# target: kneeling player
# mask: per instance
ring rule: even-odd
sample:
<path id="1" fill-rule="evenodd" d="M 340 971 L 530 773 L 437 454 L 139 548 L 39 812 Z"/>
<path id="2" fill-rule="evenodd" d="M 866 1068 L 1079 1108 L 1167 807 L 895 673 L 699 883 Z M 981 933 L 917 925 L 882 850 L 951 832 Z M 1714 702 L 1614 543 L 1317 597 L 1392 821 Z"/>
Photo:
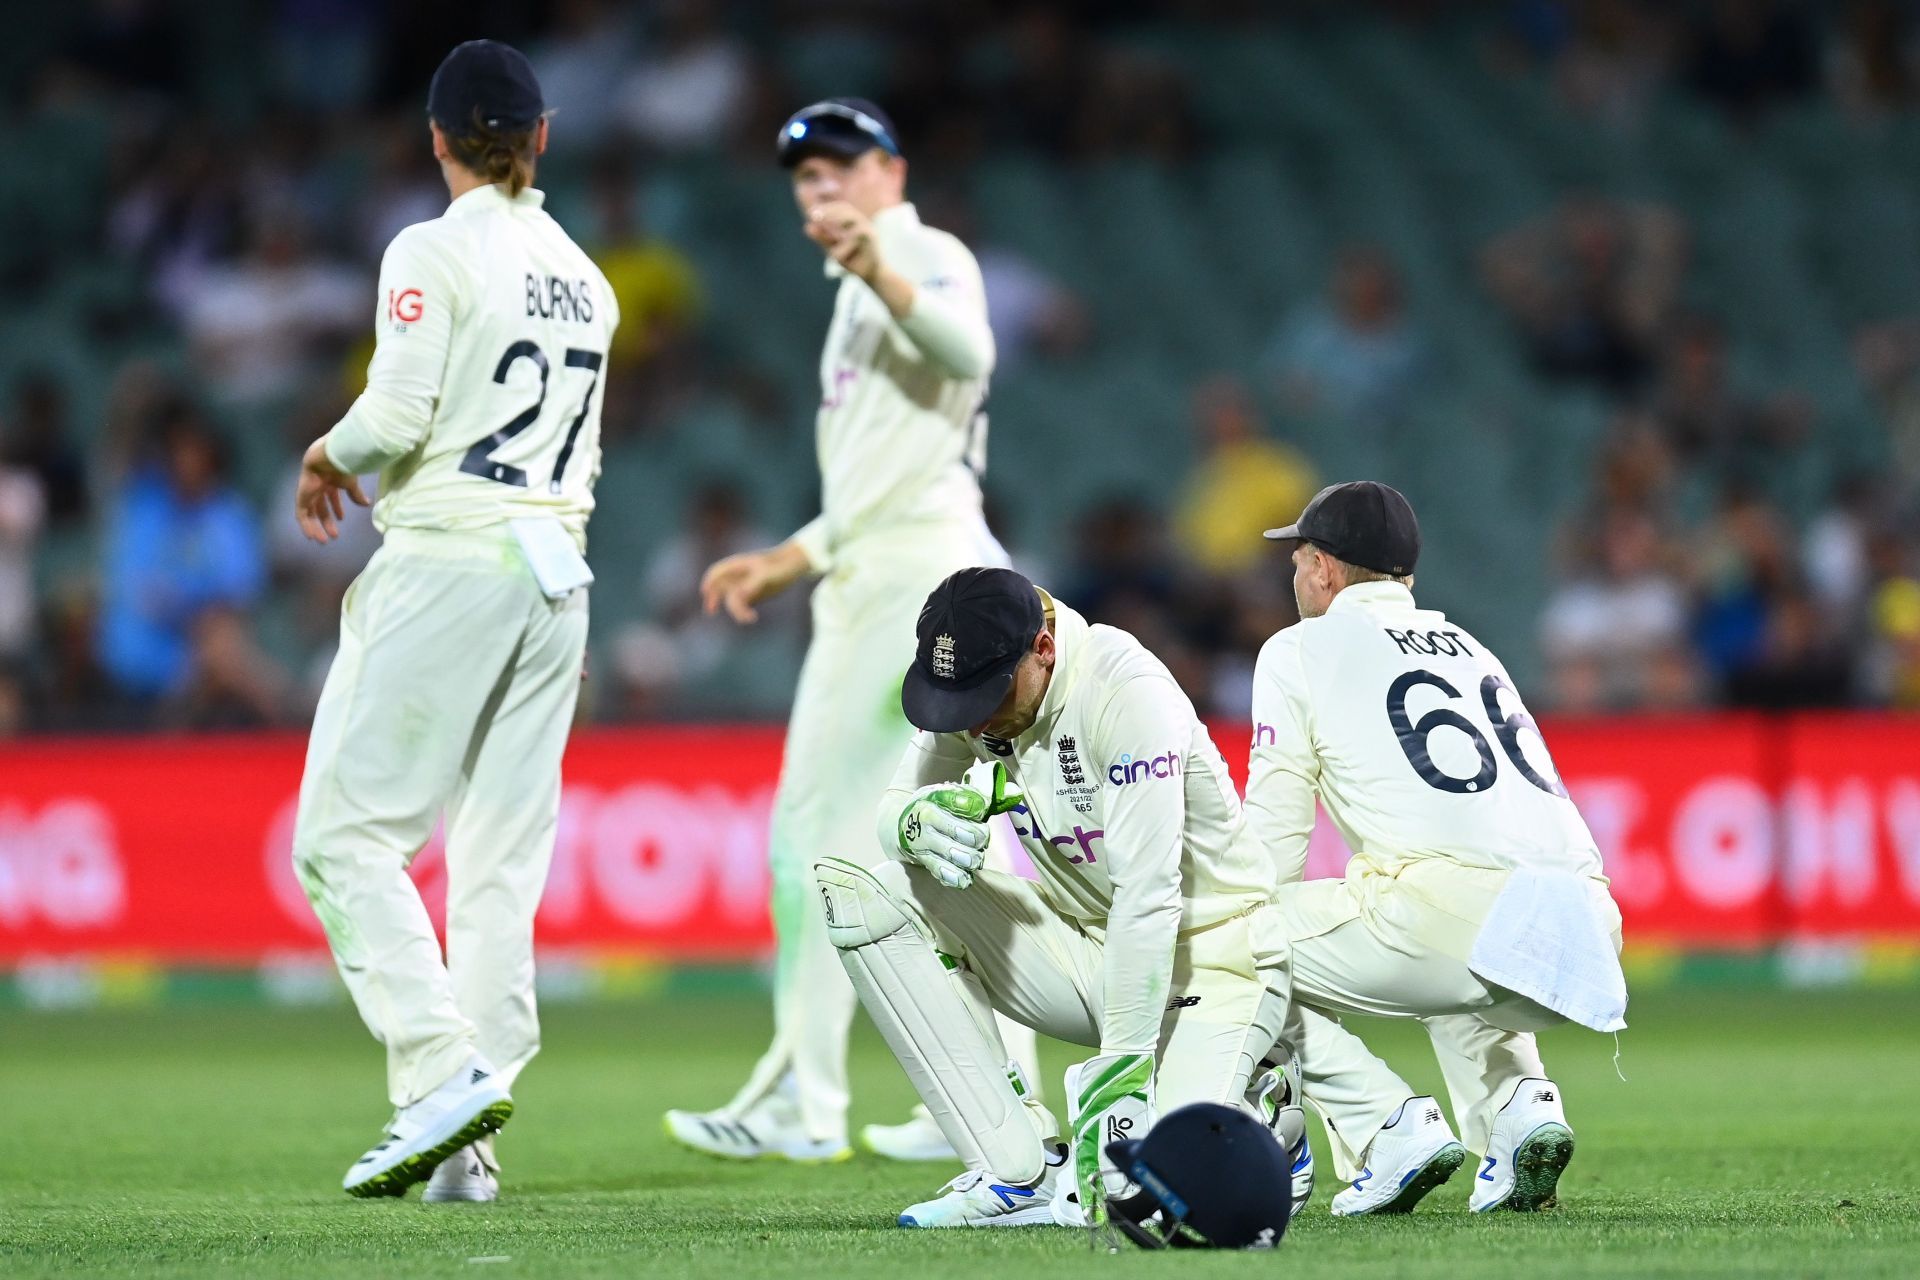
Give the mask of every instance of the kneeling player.
<path id="1" fill-rule="evenodd" d="M 1196 1102 L 1271 1104 L 1280 1080 L 1259 1068 L 1280 1034 L 1284 1000 L 1272 991 L 1261 956 L 1285 949 L 1257 936 L 1274 877 L 1271 862 L 1246 829 L 1227 767 L 1165 665 L 1122 630 L 1089 624 L 1009 569 L 962 569 L 934 590 L 918 618 L 918 647 L 901 699 L 917 733 L 880 808 L 880 839 L 896 861 L 871 869 L 835 858 L 816 864 L 829 932 L 858 993 L 942 1130 L 969 1167 L 937 1197 L 900 1215 L 904 1226 L 1018 1225 L 1071 1220 L 1054 1201 L 1076 1185 L 1080 1202 L 1103 1214 L 1103 1156 L 1108 1141 L 1143 1136 L 1156 1109 Z M 1068 1071 L 1069 1132 L 1036 1103 L 994 1032 L 992 1011 L 1100 1053 Z M 988 812 L 1008 811 L 1037 868 L 1037 883 L 981 869 Z M 994 767 L 992 800 L 961 782 L 981 762 Z M 1297 1126 L 1289 1144 L 1305 1157 Z"/>

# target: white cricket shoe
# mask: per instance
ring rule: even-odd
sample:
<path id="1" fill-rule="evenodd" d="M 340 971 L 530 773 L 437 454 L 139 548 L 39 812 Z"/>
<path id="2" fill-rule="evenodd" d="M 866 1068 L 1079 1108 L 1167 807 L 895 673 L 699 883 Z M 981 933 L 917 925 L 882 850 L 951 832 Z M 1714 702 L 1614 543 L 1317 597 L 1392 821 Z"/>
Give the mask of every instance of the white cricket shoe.
<path id="1" fill-rule="evenodd" d="M 498 1131 L 512 1114 L 514 1104 L 492 1065 L 475 1052 L 460 1069 L 429 1094 L 395 1113 L 382 1140 L 355 1162 L 343 1179 L 343 1189 L 355 1197 L 400 1196 L 413 1184 L 428 1180 L 442 1161 L 475 1140 Z"/>
<path id="2" fill-rule="evenodd" d="M 1484 1164 L 1475 1180 L 1469 1206 L 1475 1213 L 1504 1208 L 1524 1213 L 1557 1206 L 1557 1183 L 1573 1155 L 1574 1136 L 1566 1121 L 1558 1086 L 1551 1080 L 1530 1077 L 1519 1082 L 1512 1097 L 1495 1116 Z"/>
<path id="3" fill-rule="evenodd" d="M 1049 1146 L 1040 1182 L 1031 1186 L 1006 1185 L 978 1170 L 966 1170 L 946 1184 L 940 1197 L 907 1207 L 898 1217 L 898 1226 L 910 1228 L 995 1227 L 1055 1225 L 1054 1203 L 1068 1159 L 1068 1147 L 1063 1144 Z"/>
<path id="4" fill-rule="evenodd" d="M 782 1159 L 811 1164 L 840 1162 L 851 1158 L 852 1151 L 843 1136 L 820 1140 L 808 1137 L 797 1105 L 784 1085 L 741 1112 L 727 1107 L 704 1113 L 670 1109 L 664 1116 L 664 1130 L 672 1140 L 695 1151 L 722 1158 L 739 1160 Z"/>
<path id="5" fill-rule="evenodd" d="M 860 1144 L 872 1153 L 894 1160 L 912 1162 L 951 1162 L 960 1158 L 923 1104 L 916 1104 L 910 1117 L 906 1122 L 894 1125 L 869 1124 L 860 1129 Z"/>
<path id="6" fill-rule="evenodd" d="M 1429 1095 L 1409 1098 L 1386 1127 L 1382 1128 L 1369 1146 L 1361 1174 L 1334 1198 L 1330 1211 L 1336 1216 L 1409 1213 L 1425 1195 L 1446 1181 L 1465 1162 L 1466 1152 L 1447 1124 L 1437 1101 Z"/>
<path id="7" fill-rule="evenodd" d="M 498 1166 L 493 1159 L 491 1139 L 482 1139 L 457 1151 L 437 1166 L 423 1191 L 422 1201 L 430 1203 L 471 1202 L 493 1202 L 499 1197 Z"/>

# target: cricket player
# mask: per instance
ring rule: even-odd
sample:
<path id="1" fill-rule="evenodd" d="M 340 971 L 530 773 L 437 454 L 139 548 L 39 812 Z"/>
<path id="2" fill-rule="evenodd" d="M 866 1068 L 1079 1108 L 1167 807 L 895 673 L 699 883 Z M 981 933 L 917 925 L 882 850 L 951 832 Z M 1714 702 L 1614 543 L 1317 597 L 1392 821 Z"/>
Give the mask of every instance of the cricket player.
<path id="1" fill-rule="evenodd" d="M 899 713 L 899 679 L 911 656 L 915 611 L 933 585 L 960 566 L 1008 562 L 982 517 L 979 477 L 985 467 L 986 421 L 982 408 L 995 355 L 979 269 L 971 252 L 951 235 L 924 225 L 905 196 L 906 162 L 887 114 L 864 99 L 832 99 L 803 108 L 782 127 L 776 145 L 810 238 L 826 255 L 825 273 L 839 285 L 820 366 L 822 396 L 816 422 L 823 512 L 778 547 L 724 558 L 709 568 L 701 585 L 705 606 L 750 624 L 757 603 L 807 578 L 820 579 L 812 598 L 812 637 L 793 704 L 770 836 L 776 953 L 773 1043 L 732 1101 L 714 1112 L 668 1111 L 667 1132 L 685 1145 L 719 1156 L 828 1161 L 847 1157 L 847 1037 L 856 1001 L 821 927 L 811 869 L 815 858 L 868 848 L 873 805 L 888 783 L 905 729 Z M 951 1159 L 954 1153 L 924 1114 L 903 1125 L 865 1127 L 864 1145 L 895 1158 Z M 1032 1059 L 1031 1035 L 1016 1031 L 1023 1058 Z"/>
<path id="2" fill-rule="evenodd" d="M 1238 795 L 1205 726 L 1164 665 L 1124 631 L 1087 622 L 1008 568 L 966 568 L 945 579 L 928 598 L 917 622 L 917 647 L 900 698 L 917 732 L 879 806 L 880 866 L 829 856 L 814 863 L 827 932 L 866 1008 L 967 1168 L 934 1199 L 905 1209 L 898 1221 L 908 1227 L 1014 1226 L 1072 1220 L 1055 1204 L 1073 1188 L 1079 1203 L 1100 1214 L 1117 1178 L 1103 1149 L 1109 1140 L 1144 1135 L 1157 1110 L 1205 1100 L 1255 1109 L 1279 1084 L 1259 1067 L 1280 1034 L 1284 1003 L 1265 964 L 1274 866 L 1244 823 Z M 1027 1078 L 1001 1044 L 992 1011 L 1098 1054 L 1067 1072 L 1068 1129 L 1032 1097 Z M 1036 865 L 1037 882 L 982 868 L 986 816 L 1004 809 Z M 994 767 L 991 797 L 961 782 L 981 762 Z"/>
<path id="3" fill-rule="evenodd" d="M 1559 1089 L 1544 1070 L 1532 1031 L 1571 1020 L 1603 1032 L 1623 1028 L 1627 993 L 1617 959 L 1622 929 L 1594 840 L 1571 800 L 1505 668 L 1480 640 L 1444 614 L 1416 606 L 1411 588 L 1420 545 L 1419 526 L 1405 498 L 1387 485 L 1362 482 L 1331 486 L 1314 497 L 1296 524 L 1266 534 L 1292 543 L 1293 585 L 1302 621 L 1269 639 L 1256 664 L 1247 817 L 1283 879 L 1272 909 L 1281 921 L 1292 1000 L 1325 1013 L 1420 1017 L 1431 1034 L 1465 1144 L 1485 1158 L 1473 1182 L 1471 1209 L 1533 1210 L 1551 1205 L 1574 1148 Z M 1430 1098 L 1382 1109 L 1410 1093 L 1377 1064 L 1346 1058 L 1351 1043 L 1328 1037 L 1316 1043 L 1311 1073 L 1366 1082 L 1348 1091 L 1308 1091 L 1327 1119 L 1337 1174 L 1352 1181 L 1333 1201 L 1336 1215 L 1403 1210 L 1457 1169 L 1465 1154 Z M 1354 851 L 1344 879 L 1301 880 L 1317 798 Z"/>
<path id="4" fill-rule="evenodd" d="M 379 471 L 381 496 L 373 515 L 385 541 L 343 601 L 340 645 L 315 715 L 298 806 L 292 859 L 363 1019 L 387 1051 L 388 1091 L 395 1113 L 382 1140 L 350 1167 L 343 1184 L 353 1196 L 396 1196 L 429 1177 L 427 1200 L 492 1200 L 498 1192 L 490 1136 L 511 1114 L 510 1086 L 540 1045 L 534 1004 L 533 921 L 554 844 L 562 756 L 580 684 L 588 617 L 585 535 L 600 458 L 600 378 L 618 318 L 608 281 L 542 207 L 543 194 L 529 186 L 549 136 L 545 104 L 530 64 L 518 50 L 485 39 L 458 45 L 434 74 L 428 100 L 432 146 L 453 200 L 442 217 L 403 229 L 384 256 L 368 387 L 337 424 L 306 451 L 295 504 L 302 531 L 322 544 L 336 536 L 345 496 L 366 505 L 357 476 Z M 445 814 L 448 890 L 446 959 L 406 868 Z"/>

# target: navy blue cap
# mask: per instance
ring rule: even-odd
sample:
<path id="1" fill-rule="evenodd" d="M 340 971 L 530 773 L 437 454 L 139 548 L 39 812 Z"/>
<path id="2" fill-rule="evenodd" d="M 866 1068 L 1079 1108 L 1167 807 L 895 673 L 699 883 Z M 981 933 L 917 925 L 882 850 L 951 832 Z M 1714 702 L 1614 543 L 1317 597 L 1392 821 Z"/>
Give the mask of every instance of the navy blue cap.
<path id="1" fill-rule="evenodd" d="M 492 130 L 520 130 L 535 124 L 545 112 L 542 91 L 528 58 L 514 47 L 484 38 L 459 44 L 445 58 L 433 76 L 429 91 L 428 111 L 431 118 L 449 133 L 458 136 L 471 132 L 477 121 Z"/>
<path id="2" fill-rule="evenodd" d="M 1357 481 L 1328 486 L 1315 495 L 1294 525 L 1265 531 L 1266 538 L 1280 540 L 1298 539 L 1313 544 L 1348 564 L 1398 577 L 1414 572 L 1422 543 L 1418 522 L 1407 499 L 1393 487 L 1375 481 Z"/>
<path id="3" fill-rule="evenodd" d="M 916 624 L 916 654 L 902 684 L 902 708 L 909 722 L 926 732 L 943 733 L 964 731 L 990 718 L 1005 697 L 1016 668 L 1044 624 L 1044 608 L 1034 584 L 1012 569 L 977 567 L 958 570 L 933 589 L 921 610 Z"/>
<path id="4" fill-rule="evenodd" d="M 901 155 L 897 132 L 888 114 L 874 102 L 859 98 L 832 98 L 812 104 L 793 114 L 782 127 L 777 138 L 777 156 L 782 168 L 792 168 L 809 155 L 824 154 L 849 160 L 876 148 L 894 156 Z"/>
<path id="5" fill-rule="evenodd" d="M 1108 1199 L 1110 1219 L 1132 1241 L 1146 1248 L 1187 1247 L 1258 1249 L 1276 1247 L 1286 1230 L 1291 1212 L 1291 1161 L 1272 1131 L 1241 1109 L 1213 1103 L 1193 1103 L 1164 1115 L 1143 1138 L 1106 1144 L 1106 1156 L 1141 1189 L 1137 1195 Z"/>

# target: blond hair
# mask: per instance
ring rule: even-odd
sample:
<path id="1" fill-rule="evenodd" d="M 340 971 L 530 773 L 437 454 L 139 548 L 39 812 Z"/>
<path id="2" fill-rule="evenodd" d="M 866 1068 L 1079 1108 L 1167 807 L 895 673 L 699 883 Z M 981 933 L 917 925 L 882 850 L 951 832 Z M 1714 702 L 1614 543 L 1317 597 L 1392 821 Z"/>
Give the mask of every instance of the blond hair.
<path id="1" fill-rule="evenodd" d="M 457 135 L 446 130 L 447 145 L 453 159 L 489 183 L 506 185 L 509 197 L 516 196 L 531 185 L 534 178 L 539 121 L 523 129 L 504 131 L 488 127 L 480 117 L 477 110 L 467 133 Z"/>

